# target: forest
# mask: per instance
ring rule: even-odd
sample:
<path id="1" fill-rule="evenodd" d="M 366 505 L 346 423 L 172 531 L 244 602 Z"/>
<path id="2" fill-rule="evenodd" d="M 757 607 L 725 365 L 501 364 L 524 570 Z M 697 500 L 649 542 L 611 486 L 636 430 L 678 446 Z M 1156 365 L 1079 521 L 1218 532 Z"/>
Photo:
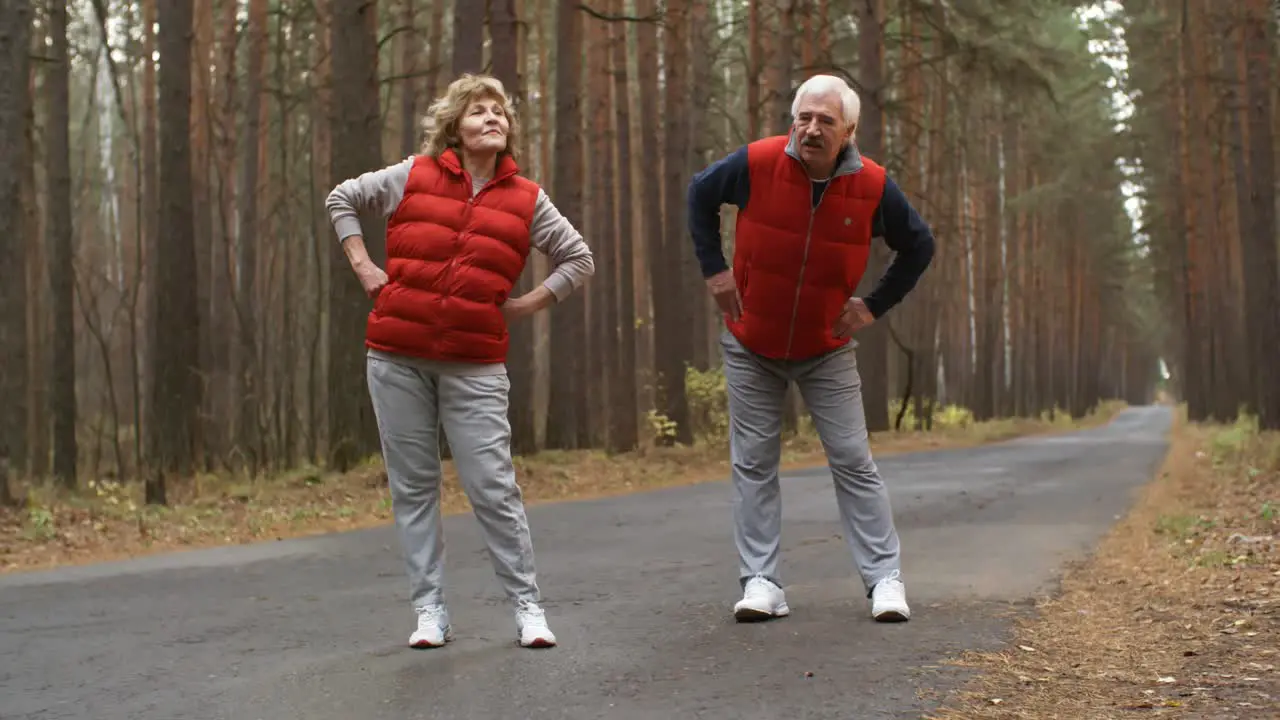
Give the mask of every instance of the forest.
<path id="1" fill-rule="evenodd" d="M 519 163 L 581 231 L 595 254 L 596 274 L 581 293 L 512 331 L 510 419 L 518 453 L 591 448 L 614 454 L 654 445 L 689 445 L 712 429 L 724 400 L 717 339 L 722 325 L 698 271 L 686 225 L 685 196 L 692 173 L 753 139 L 787 132 L 792 91 L 813 73 L 838 73 L 861 94 L 858 149 L 885 166 L 935 232 L 938 249 L 932 267 L 906 301 L 857 337 L 868 425 L 873 435 L 926 428 L 944 407 L 962 408 L 978 420 L 1062 413 L 1080 418 L 1108 400 L 1144 405 L 1166 395 L 1186 404 L 1189 419 L 1233 421 L 1242 410 L 1280 429 L 1280 318 L 1280 237 L 1277 233 L 1277 2 L 1192 0 L 293 0 L 0 0 L 0 448 L 0 500 L 11 500 L 19 481 L 50 479 L 70 489 L 99 477 L 144 484 L 146 503 L 164 504 L 168 485 L 198 473 L 231 471 L 260 477 L 308 464 L 343 471 L 379 452 L 365 382 L 363 333 L 370 302 L 350 271 L 323 207 L 336 183 L 418 152 L 425 108 L 461 72 L 492 72 L 509 88 L 524 131 Z M 861 292 L 867 292 L 889 260 L 879 241 Z M 547 272 L 536 252 L 520 283 L 531 289 Z M 366 219 L 366 242 L 377 259 L 382 229 Z M 723 209 L 726 250 L 732 252 L 733 209 Z M 793 402 L 787 425 L 803 424 L 803 407 Z"/>

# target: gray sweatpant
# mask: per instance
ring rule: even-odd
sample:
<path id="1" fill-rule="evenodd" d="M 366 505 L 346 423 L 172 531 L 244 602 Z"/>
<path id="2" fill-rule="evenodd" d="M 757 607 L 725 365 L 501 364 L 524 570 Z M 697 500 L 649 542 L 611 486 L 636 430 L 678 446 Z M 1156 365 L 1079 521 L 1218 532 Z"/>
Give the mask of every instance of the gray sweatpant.
<path id="1" fill-rule="evenodd" d="M 762 575 L 781 586 L 778 570 L 782 510 L 779 477 L 783 409 L 788 382 L 795 382 L 809 411 L 824 448 L 833 479 L 839 513 L 844 526 L 844 534 L 867 593 L 882 579 L 900 567 L 900 548 L 887 491 L 871 455 L 853 344 L 816 358 L 800 361 L 775 361 L 748 350 L 727 330 L 721 337 L 730 419 L 730 448 L 734 494 L 735 539 L 740 561 L 740 581 Z"/>
<path id="2" fill-rule="evenodd" d="M 443 573 L 445 554 L 440 515 L 441 463 L 437 431 L 445 431 L 462 487 L 467 494 L 482 531 L 496 573 L 509 599 L 515 604 L 539 599 L 531 537 L 510 454 L 510 428 L 507 413 L 510 384 L 506 374 L 476 375 L 443 375 L 378 357 L 367 358 L 367 381 L 379 429 L 395 519 L 409 577 L 414 607 L 443 603 Z"/>

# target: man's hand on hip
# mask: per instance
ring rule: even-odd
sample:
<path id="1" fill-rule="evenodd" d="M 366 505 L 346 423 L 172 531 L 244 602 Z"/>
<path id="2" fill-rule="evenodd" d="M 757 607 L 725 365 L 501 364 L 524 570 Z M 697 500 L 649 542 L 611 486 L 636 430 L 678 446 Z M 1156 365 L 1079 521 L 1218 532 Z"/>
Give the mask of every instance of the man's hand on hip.
<path id="1" fill-rule="evenodd" d="M 875 322 L 874 317 L 861 298 L 854 297 L 847 301 L 843 310 L 836 322 L 833 329 L 835 336 L 841 338 L 851 337 L 854 333 L 865 328 Z"/>
<path id="2" fill-rule="evenodd" d="M 706 284 L 717 303 L 722 313 L 728 315 L 731 320 L 736 321 L 740 318 L 742 311 L 742 302 L 731 270 L 726 270 L 706 279 Z"/>

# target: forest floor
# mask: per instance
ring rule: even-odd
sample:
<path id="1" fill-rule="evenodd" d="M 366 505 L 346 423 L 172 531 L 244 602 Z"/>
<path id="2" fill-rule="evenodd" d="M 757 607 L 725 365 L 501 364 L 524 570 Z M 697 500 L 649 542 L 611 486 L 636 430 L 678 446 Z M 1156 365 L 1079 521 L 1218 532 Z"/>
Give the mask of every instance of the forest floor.
<path id="1" fill-rule="evenodd" d="M 141 486 L 99 482 L 73 494 L 46 486 L 25 489 L 26 502 L 19 508 L 0 508 L 0 573 L 121 559 L 166 551 L 267 541 L 382 525 L 392 521 L 391 503 L 381 462 L 374 460 L 346 474 L 304 469 L 256 481 L 208 475 L 168 487 L 168 507 L 143 506 Z M 595 498 L 723 479 L 729 475 L 727 444 L 701 442 L 691 447 L 655 448 L 614 456 L 598 451 L 547 451 L 514 460 L 526 504 Z M 1020 437 L 1102 425 L 1112 419 L 1124 404 L 1108 403 L 1078 421 L 1060 413 L 1055 419 L 1001 419 L 985 422 L 963 422 L 926 432 L 892 432 L 875 435 L 870 443 L 876 455 L 966 447 Z M 806 429 L 784 440 L 783 469 L 825 464 L 820 442 L 811 430 Z M 459 485 L 451 462 L 446 461 L 441 510 L 446 514 L 470 512 L 470 506 Z"/>
<path id="2" fill-rule="evenodd" d="M 1110 531 L 1092 556 L 1068 572 L 1054 597 L 1040 602 L 1034 615 L 1020 621 L 1006 650 L 965 654 L 956 663 L 978 673 L 933 716 L 934 720 L 1092 718 L 1179 716 L 1203 718 L 1276 718 L 1280 702 L 1280 484 L 1280 433 L 1258 434 L 1249 425 L 1207 426 L 1188 424 L 1178 418 L 1163 470 L 1139 495 L 1129 514 Z"/>

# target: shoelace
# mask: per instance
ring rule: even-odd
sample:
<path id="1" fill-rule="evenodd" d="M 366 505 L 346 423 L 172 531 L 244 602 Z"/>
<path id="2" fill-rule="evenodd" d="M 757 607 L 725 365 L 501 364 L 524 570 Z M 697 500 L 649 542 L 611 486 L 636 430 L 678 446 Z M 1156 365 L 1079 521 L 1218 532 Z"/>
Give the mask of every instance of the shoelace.
<path id="1" fill-rule="evenodd" d="M 744 594 L 753 596 L 760 595 L 765 595 L 769 594 L 770 588 L 768 582 L 761 578 L 752 578 L 747 584 Z"/>
<path id="2" fill-rule="evenodd" d="M 438 625 L 444 614 L 443 608 L 438 607 L 426 607 L 418 610 L 418 616 L 419 628 L 425 625 L 429 626 L 434 624 Z"/>
<path id="3" fill-rule="evenodd" d="M 545 612 L 537 605 L 530 602 L 526 602 L 521 604 L 518 611 L 524 620 L 526 625 L 541 627 L 545 626 Z"/>

